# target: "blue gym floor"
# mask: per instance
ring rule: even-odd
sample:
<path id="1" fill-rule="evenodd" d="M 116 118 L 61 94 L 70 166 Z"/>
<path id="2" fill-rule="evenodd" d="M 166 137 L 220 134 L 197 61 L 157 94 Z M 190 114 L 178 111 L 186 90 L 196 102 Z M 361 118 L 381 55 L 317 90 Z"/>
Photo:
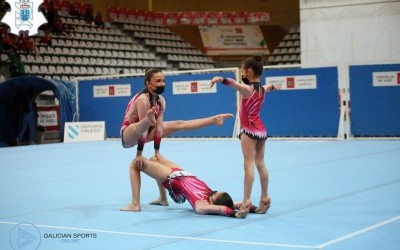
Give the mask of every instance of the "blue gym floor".
<path id="1" fill-rule="evenodd" d="M 119 141 L 113 141 L 61 144 L 53 144 L 0 148 L 0 249 L 213 249 L 269 249 L 284 250 L 293 249 L 368 250 L 399 249 L 400 243 L 400 141 L 383 141 L 379 140 L 357 141 L 288 141 L 268 140 L 266 148 L 266 161 L 270 176 L 269 191 L 273 204 L 266 215 L 249 214 L 244 220 L 219 216 L 195 214 L 188 203 L 176 204 L 169 198 L 170 207 L 151 206 L 147 204 L 159 195 L 155 181 L 142 174 L 142 213 L 119 212 L 120 207 L 130 202 L 130 193 L 128 166 L 136 149 L 124 149 Z M 243 184 L 242 157 L 239 140 L 162 140 L 161 153 L 195 174 L 213 189 L 228 191 L 236 201 L 242 200 Z M 258 205 L 260 193 L 258 179 L 256 175 L 252 196 L 253 204 Z M 152 142 L 145 146 L 144 155 L 149 157 L 153 154 Z"/>

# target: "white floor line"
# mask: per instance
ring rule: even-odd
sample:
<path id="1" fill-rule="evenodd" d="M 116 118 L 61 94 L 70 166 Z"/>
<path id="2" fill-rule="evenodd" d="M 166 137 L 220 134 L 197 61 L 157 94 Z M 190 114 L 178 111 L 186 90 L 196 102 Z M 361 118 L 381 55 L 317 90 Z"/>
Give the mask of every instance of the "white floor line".
<path id="1" fill-rule="evenodd" d="M 365 228 L 354 232 L 343 236 L 324 243 L 319 245 L 315 246 L 316 248 L 321 249 L 326 247 L 330 245 L 332 245 L 345 240 L 356 236 L 367 232 L 383 226 L 387 224 L 391 223 L 395 221 L 400 220 L 400 216 L 397 216 L 395 217 L 382 222 L 376 224 Z"/>
<path id="2" fill-rule="evenodd" d="M 144 237 L 163 238 L 183 240 L 205 241 L 227 243 L 236 244 L 251 245 L 266 246 L 281 247 L 292 248 L 315 249 L 315 246 L 297 245 L 286 244 L 270 243 L 259 242 L 237 241 L 225 240 L 205 238 L 186 237 L 182 236 L 159 235 L 153 234 L 147 234 L 137 233 L 123 232 L 103 230 L 91 229 L 80 228 L 66 227 L 46 225 L 39 225 L 33 224 L 35 227 L 42 228 L 62 229 L 66 230 L 70 230 L 101 233 L 123 235 L 140 236 Z M 0 224 L 6 224 L 17 225 L 21 223 L 14 222 L 0 221 Z"/>

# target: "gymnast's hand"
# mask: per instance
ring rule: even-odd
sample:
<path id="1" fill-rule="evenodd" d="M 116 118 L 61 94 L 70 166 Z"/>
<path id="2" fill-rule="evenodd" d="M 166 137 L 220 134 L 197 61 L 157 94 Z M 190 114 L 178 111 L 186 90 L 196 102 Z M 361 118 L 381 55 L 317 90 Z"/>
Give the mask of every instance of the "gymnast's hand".
<path id="1" fill-rule="evenodd" d="M 143 171 L 147 166 L 147 159 L 141 155 L 138 156 L 134 159 L 136 168 L 141 171 Z"/>
<path id="2" fill-rule="evenodd" d="M 223 80 L 223 78 L 218 76 L 214 77 L 211 81 L 211 83 L 210 87 L 212 88 L 216 83 L 224 81 Z"/>

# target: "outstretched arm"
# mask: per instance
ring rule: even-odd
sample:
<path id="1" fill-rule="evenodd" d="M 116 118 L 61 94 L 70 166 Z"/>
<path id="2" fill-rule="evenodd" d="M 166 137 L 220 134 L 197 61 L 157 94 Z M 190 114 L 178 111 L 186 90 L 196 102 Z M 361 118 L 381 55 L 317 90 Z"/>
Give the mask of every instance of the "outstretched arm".
<path id="1" fill-rule="evenodd" d="M 215 76 L 211 81 L 211 87 L 213 87 L 216 83 L 220 82 L 226 85 L 228 85 L 235 89 L 235 90 L 239 91 L 241 95 L 245 98 L 249 97 L 252 93 L 253 92 L 253 88 L 251 86 L 243 84 L 238 83 L 232 79 L 230 78 L 224 78 L 219 76 Z"/>

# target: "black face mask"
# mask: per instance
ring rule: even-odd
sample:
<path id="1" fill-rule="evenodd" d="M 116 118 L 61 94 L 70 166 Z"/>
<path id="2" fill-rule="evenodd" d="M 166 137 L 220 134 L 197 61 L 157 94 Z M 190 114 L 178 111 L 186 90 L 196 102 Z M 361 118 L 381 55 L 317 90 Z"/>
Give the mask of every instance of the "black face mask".
<path id="1" fill-rule="evenodd" d="M 243 76 L 242 77 L 242 82 L 247 85 L 251 85 L 251 84 L 247 77 Z"/>
<path id="2" fill-rule="evenodd" d="M 154 86 L 152 83 L 151 85 L 157 88 L 154 88 L 156 89 L 151 88 L 155 93 L 160 95 L 161 94 L 164 92 L 165 86 Z"/>
<path id="3" fill-rule="evenodd" d="M 165 86 L 160 86 L 156 87 L 156 89 L 154 91 L 155 93 L 160 95 L 161 94 L 164 92 Z"/>

